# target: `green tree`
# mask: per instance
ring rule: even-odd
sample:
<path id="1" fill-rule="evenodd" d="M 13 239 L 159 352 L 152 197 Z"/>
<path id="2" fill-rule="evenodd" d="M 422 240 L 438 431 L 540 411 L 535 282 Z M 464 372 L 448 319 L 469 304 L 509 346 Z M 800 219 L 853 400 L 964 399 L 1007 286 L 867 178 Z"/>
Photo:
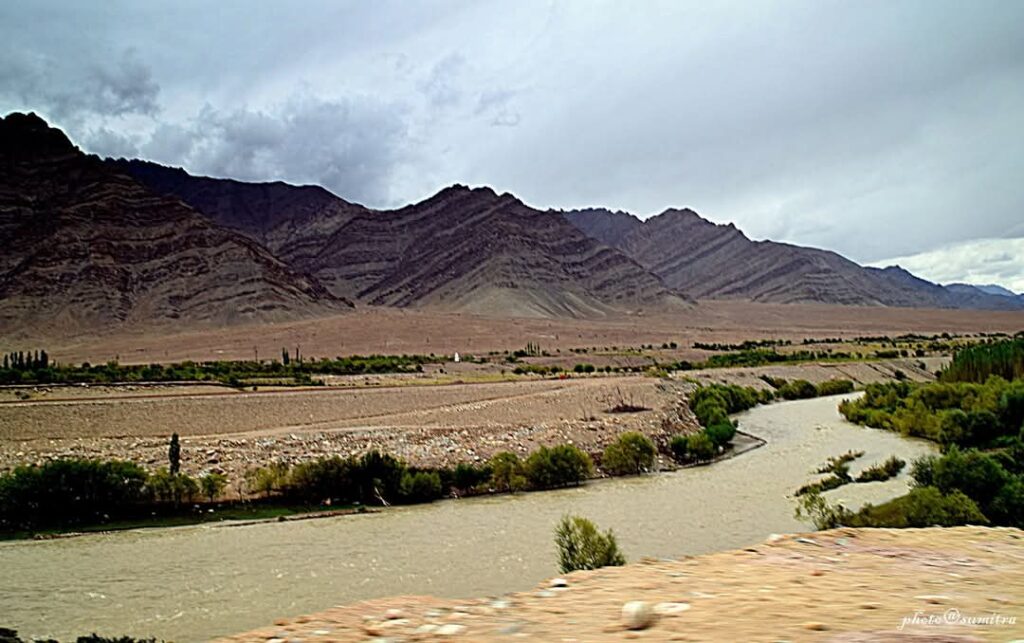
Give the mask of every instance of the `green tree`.
<path id="1" fill-rule="evenodd" d="M 516 492 L 525 489 L 528 484 L 524 471 L 523 463 L 515 453 L 505 451 L 496 454 L 490 459 L 491 477 L 491 483 L 497 491 Z"/>
<path id="2" fill-rule="evenodd" d="M 848 521 L 850 512 L 841 505 L 831 505 L 816 489 L 801 495 L 795 511 L 795 517 L 799 520 L 812 522 L 817 530 L 832 529 L 837 527 Z"/>
<path id="3" fill-rule="evenodd" d="M 442 496 L 441 480 L 439 474 L 435 471 L 418 471 L 414 472 L 406 471 L 402 474 L 399 490 L 401 496 L 404 501 L 412 503 L 429 502 Z"/>
<path id="4" fill-rule="evenodd" d="M 605 448 L 601 461 L 602 468 L 614 475 L 640 474 L 653 468 L 656 452 L 655 444 L 646 436 L 637 432 L 628 432 L 619 436 L 617 440 Z"/>
<path id="5" fill-rule="evenodd" d="M 563 573 L 584 569 L 595 569 L 607 566 L 620 566 L 625 564 L 625 558 L 619 550 L 615 536 L 611 530 L 601 533 L 591 521 L 579 516 L 564 516 L 555 529 L 555 540 L 558 551 L 559 569 Z"/>
<path id="6" fill-rule="evenodd" d="M 175 475 L 179 473 L 180 469 L 180 455 L 181 453 L 178 434 L 174 432 L 171 437 L 168 451 L 169 467 L 169 471 L 171 475 Z"/>
<path id="7" fill-rule="evenodd" d="M 525 464 L 525 474 L 529 482 L 534 488 L 543 489 L 578 484 L 590 476 L 593 471 L 593 463 L 590 457 L 575 446 L 566 444 L 550 447 L 542 446 L 531 454 Z"/>
<path id="8" fill-rule="evenodd" d="M 200 485 L 203 495 L 206 496 L 211 503 L 221 494 L 226 486 L 227 480 L 226 476 L 222 473 L 210 472 L 200 478 Z"/>

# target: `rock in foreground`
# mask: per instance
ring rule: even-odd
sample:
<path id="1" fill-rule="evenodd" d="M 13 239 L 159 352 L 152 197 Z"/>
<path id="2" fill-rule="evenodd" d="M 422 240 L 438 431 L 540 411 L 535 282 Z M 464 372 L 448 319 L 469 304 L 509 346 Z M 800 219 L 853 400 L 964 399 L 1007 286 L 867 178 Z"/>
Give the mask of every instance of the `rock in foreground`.
<path id="1" fill-rule="evenodd" d="M 621 567 L 569 574 L 563 591 L 524 592 L 499 599 L 450 600 L 409 596 L 375 600 L 280 621 L 271 627 L 229 637 L 224 641 L 264 641 L 275 636 L 306 641 L 358 641 L 381 637 L 391 640 L 484 640 L 512 638 L 589 641 L 640 638 L 649 640 L 938 641 L 1014 640 L 1024 637 L 1024 532 L 1016 529 L 966 527 L 946 529 L 870 530 L 840 529 L 801 536 L 787 535 L 750 548 L 673 561 L 647 560 Z M 623 619 L 638 609 L 624 607 L 636 601 L 652 616 L 641 629 Z M 397 609 L 403 615 L 399 620 L 387 616 Z"/>

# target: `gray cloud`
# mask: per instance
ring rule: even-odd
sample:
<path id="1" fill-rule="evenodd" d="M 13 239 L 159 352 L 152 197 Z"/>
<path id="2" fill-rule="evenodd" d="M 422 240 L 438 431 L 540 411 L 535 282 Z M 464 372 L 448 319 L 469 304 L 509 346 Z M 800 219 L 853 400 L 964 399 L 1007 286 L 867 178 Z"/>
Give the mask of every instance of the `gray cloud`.
<path id="1" fill-rule="evenodd" d="M 915 255 L 968 239 L 1024 237 L 1024 126 L 1024 3 L 950 0 L 825 0 L 813 3 L 610 2 L 525 0 L 348 3 L 311 0 L 301 11 L 224 0 L 205 21 L 209 6 L 189 0 L 164 6 L 115 0 L 99 5 L 59 0 L 41 0 L 21 6 L 0 5 L 0 37 L 9 50 L 0 77 L 0 109 L 40 109 L 93 152 L 138 153 L 199 172 L 251 179 L 322 183 L 342 195 L 382 207 L 418 199 L 453 181 L 491 185 L 541 207 L 607 206 L 649 216 L 671 206 L 691 206 L 714 221 L 733 221 L 752 236 L 829 247 L 862 262 Z"/>
<path id="2" fill-rule="evenodd" d="M 166 163 L 183 164 L 195 173 L 257 181 L 285 178 L 293 182 L 320 184 L 349 199 L 374 203 L 389 202 L 393 199 L 388 178 L 406 155 L 407 134 L 400 107 L 364 97 L 329 100 L 299 94 L 267 110 L 240 109 L 225 113 L 207 105 L 185 125 L 163 125 L 141 149 L 145 157 Z"/>
<path id="3" fill-rule="evenodd" d="M 154 80 L 151 70 L 139 60 L 137 51 L 127 47 L 112 61 L 66 60 L 43 54 L 16 50 L 7 52 L 4 57 L 5 64 L 0 71 L 0 94 L 7 103 L 21 103 L 49 113 L 52 118 L 76 122 L 86 115 L 121 116 L 132 114 L 155 115 L 158 111 L 159 86 Z"/>
<path id="4" fill-rule="evenodd" d="M 888 259 L 877 263 L 879 267 L 897 264 L 923 277 L 940 283 L 963 282 L 978 285 L 997 284 L 1019 293 L 1024 293 L 1024 238 L 1010 239 L 983 239 L 953 244 L 930 251 L 909 256 Z"/>

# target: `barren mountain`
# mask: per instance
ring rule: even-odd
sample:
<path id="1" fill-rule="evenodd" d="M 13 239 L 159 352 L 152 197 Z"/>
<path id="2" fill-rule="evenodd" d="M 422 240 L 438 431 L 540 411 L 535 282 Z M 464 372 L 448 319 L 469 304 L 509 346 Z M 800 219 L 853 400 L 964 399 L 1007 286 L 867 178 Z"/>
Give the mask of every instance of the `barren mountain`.
<path id="1" fill-rule="evenodd" d="M 14 113 L 0 120 L 0 241 L 5 249 L 0 264 L 0 328 L 13 329 L 25 324 L 80 329 L 122 323 L 169 321 L 224 323 L 286 319 L 319 314 L 350 305 L 327 291 L 320 283 L 291 269 L 250 238 L 218 226 L 177 199 L 160 196 L 74 147 L 64 134 L 35 115 Z"/>
<path id="2" fill-rule="evenodd" d="M 820 303 L 917 307 L 952 307 L 1006 309 L 1022 308 L 1020 302 L 979 291 L 957 292 L 919 278 L 898 267 L 880 269 L 861 266 L 833 252 L 771 241 L 752 241 L 733 225 L 719 225 L 702 218 L 695 211 L 670 209 L 645 221 L 629 223 L 622 214 L 599 210 L 579 210 L 565 213 L 566 218 L 585 233 L 621 250 L 662 279 L 670 287 L 698 298 L 743 299 L 780 303 Z"/>
<path id="3" fill-rule="evenodd" d="M 282 183 L 258 184 L 191 176 L 181 170 L 138 161 L 116 161 L 113 165 L 159 192 L 177 196 L 217 222 L 253 236 L 295 269 L 310 273 L 338 295 L 377 305 L 406 307 L 427 305 L 481 313 L 524 316 L 589 316 L 644 309 L 675 309 L 687 303 L 625 254 L 588 238 L 557 213 L 536 211 L 510 195 L 498 195 L 488 188 L 448 187 L 427 200 L 393 211 L 376 211 L 343 200 L 319 188 L 290 186 Z"/>

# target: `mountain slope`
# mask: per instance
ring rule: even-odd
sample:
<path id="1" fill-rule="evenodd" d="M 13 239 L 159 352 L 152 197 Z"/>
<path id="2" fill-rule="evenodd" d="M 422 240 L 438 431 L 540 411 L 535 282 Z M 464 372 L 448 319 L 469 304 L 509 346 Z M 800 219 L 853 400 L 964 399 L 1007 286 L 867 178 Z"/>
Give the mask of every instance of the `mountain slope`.
<path id="1" fill-rule="evenodd" d="M 0 261 L 0 329 L 25 324 L 90 328 L 113 324 L 175 320 L 183 322 L 227 323 L 284 319 L 319 314 L 347 306 L 316 281 L 291 269 L 249 238 L 216 225 L 180 201 L 156 195 L 128 177 L 114 172 L 98 158 L 84 155 L 61 133 L 33 114 L 12 114 L 0 120 L 0 242 L 6 250 Z"/>
<path id="2" fill-rule="evenodd" d="M 314 276 L 337 295 L 383 306 L 433 306 L 490 314 L 540 316 L 590 316 L 645 309 L 677 309 L 687 302 L 623 253 L 589 239 L 557 213 L 532 210 L 510 195 L 498 195 L 489 189 L 452 186 L 421 202 L 393 211 L 376 211 L 343 200 L 319 188 L 290 186 L 282 183 L 258 184 L 191 176 L 181 170 L 138 161 L 112 161 L 113 166 L 162 193 L 175 195 L 216 221 L 258 239 L 290 266 Z"/>
<path id="3" fill-rule="evenodd" d="M 863 267 L 833 252 L 769 241 L 752 241 L 732 225 L 717 225 L 702 218 L 695 211 L 670 209 L 645 221 L 629 224 L 621 221 L 621 215 L 598 210 L 568 212 L 565 217 L 584 232 L 621 250 L 662 279 L 670 287 L 699 298 L 743 299 L 780 303 L 820 303 L 917 307 L 959 307 L 1009 309 L 1020 307 L 1018 302 L 980 292 L 966 294 L 955 292 L 918 278 L 899 268 L 876 269 Z M 608 234 L 615 229 L 620 234 Z"/>

